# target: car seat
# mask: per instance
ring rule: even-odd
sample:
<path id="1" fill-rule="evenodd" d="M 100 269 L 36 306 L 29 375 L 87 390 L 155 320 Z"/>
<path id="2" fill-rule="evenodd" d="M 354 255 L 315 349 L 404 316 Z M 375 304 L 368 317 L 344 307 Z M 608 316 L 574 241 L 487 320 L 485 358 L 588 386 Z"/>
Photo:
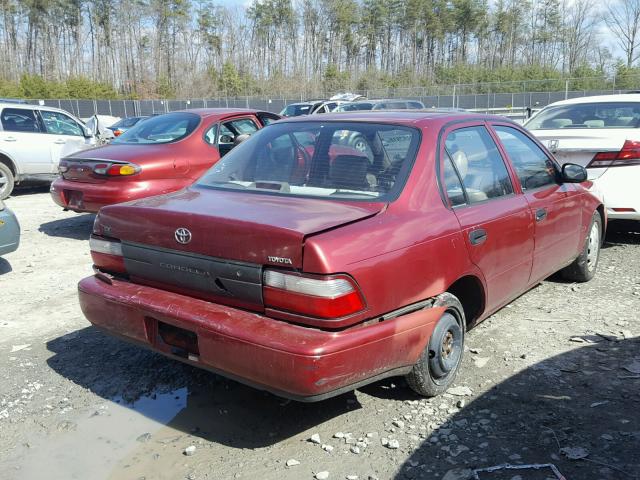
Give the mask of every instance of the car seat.
<path id="1" fill-rule="evenodd" d="M 467 178 L 469 174 L 469 163 L 467 155 L 462 150 L 458 150 L 451 155 L 452 160 L 457 169 L 466 191 L 470 203 L 480 202 L 488 199 L 487 194 L 479 189 L 472 188 L 469 186 L 469 182 Z"/>
<path id="2" fill-rule="evenodd" d="M 369 166 L 369 162 L 367 158 L 363 156 L 351 155 L 337 155 L 334 159 L 330 167 L 329 176 L 333 187 L 345 189 L 362 190 L 370 190 L 370 185 L 367 179 L 367 175 Z"/>

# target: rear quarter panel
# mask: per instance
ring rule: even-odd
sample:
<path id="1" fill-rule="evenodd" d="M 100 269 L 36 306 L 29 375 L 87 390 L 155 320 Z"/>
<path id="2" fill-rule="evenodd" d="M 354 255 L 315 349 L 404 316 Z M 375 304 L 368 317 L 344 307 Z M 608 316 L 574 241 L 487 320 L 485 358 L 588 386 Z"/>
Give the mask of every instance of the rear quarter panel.
<path id="1" fill-rule="evenodd" d="M 435 146 L 439 127 L 423 128 L 423 141 L 413 168 L 401 195 L 381 213 L 371 218 L 307 238 L 304 247 L 304 271 L 316 273 L 347 273 L 353 276 L 361 288 L 367 303 L 366 317 L 373 317 L 441 293 L 460 277 L 471 273 L 484 281 L 476 267 L 470 261 L 455 213 L 444 206 L 436 180 L 435 159 Z"/>

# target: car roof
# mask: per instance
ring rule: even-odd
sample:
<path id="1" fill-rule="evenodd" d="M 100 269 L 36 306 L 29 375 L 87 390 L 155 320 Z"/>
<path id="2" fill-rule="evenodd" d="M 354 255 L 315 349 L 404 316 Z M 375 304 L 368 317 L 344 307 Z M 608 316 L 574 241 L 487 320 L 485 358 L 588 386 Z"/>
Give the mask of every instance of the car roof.
<path id="1" fill-rule="evenodd" d="M 320 116 L 309 116 L 287 117 L 277 123 L 296 122 L 323 122 L 327 121 L 344 122 L 349 121 L 358 122 L 385 123 L 412 126 L 424 126 L 430 123 L 436 122 L 443 124 L 452 121 L 477 120 L 491 120 L 512 123 L 516 123 L 505 117 L 476 113 L 461 112 L 439 111 L 431 109 L 401 110 L 391 110 L 361 111 L 356 111 L 332 113 L 327 113 Z"/>
<path id="2" fill-rule="evenodd" d="M 165 113 L 176 113 L 180 112 L 191 113 L 198 115 L 202 118 L 218 117 L 248 114 L 260 114 L 265 113 L 273 115 L 273 113 L 261 110 L 241 108 L 194 108 L 190 109 L 185 109 Z"/>
<path id="3" fill-rule="evenodd" d="M 630 93 L 628 94 L 604 95 L 595 96 L 579 97 L 560 101 L 547 105 L 547 107 L 554 106 L 569 105 L 578 104 L 601 103 L 624 102 L 632 103 L 636 102 L 640 103 L 640 94 L 634 93 Z"/>
<path id="4" fill-rule="evenodd" d="M 288 106 L 286 107 L 291 106 L 310 105 L 318 103 L 326 102 L 329 100 L 318 99 L 316 100 L 311 100 L 300 102 L 293 103 L 285 105 Z"/>
<path id="5" fill-rule="evenodd" d="M 68 115 L 77 116 L 73 113 L 60 108 L 43 105 L 22 103 L 0 102 L 0 109 L 7 108 L 20 109 L 31 110 L 35 108 L 39 109 L 60 112 Z"/>

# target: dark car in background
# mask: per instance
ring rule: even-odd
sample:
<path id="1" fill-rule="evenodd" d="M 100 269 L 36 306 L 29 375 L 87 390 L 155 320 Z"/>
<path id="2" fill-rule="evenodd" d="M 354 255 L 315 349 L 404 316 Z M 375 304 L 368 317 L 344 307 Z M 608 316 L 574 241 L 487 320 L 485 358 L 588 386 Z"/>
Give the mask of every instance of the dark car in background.
<path id="1" fill-rule="evenodd" d="M 139 122 L 150 117 L 146 116 L 139 116 L 135 117 L 130 117 L 124 118 L 112 125 L 107 128 L 113 132 L 114 136 L 118 137 L 119 136 L 126 131 L 131 128 Z"/>
<path id="2" fill-rule="evenodd" d="M 421 395 L 432 396 L 445 392 L 454 380 L 464 352 L 464 332 L 559 269 L 572 281 L 587 281 L 595 275 L 606 218 L 601 203 L 580 183 L 586 180 L 586 169 L 577 165 L 558 166 L 551 154 L 520 126 L 504 118 L 484 115 L 430 113 L 405 111 L 329 114 L 284 120 L 261 130 L 224 157 L 193 185 L 180 192 L 103 208 L 96 218 L 89 244 L 96 274 L 79 282 L 79 295 L 82 312 L 97 328 L 201 368 L 205 368 L 277 394 L 305 401 L 320 400 L 388 376 L 406 375 L 409 385 Z M 368 144 L 362 152 L 342 144 L 341 138 L 359 136 Z"/>
<path id="3" fill-rule="evenodd" d="M 304 115 L 309 115 L 313 113 L 322 106 L 323 106 L 326 100 L 311 100 L 303 102 L 295 103 L 287 105 L 279 114 L 283 117 L 292 117 Z"/>
<path id="4" fill-rule="evenodd" d="M 63 208 L 79 212 L 97 212 L 102 206 L 175 191 L 189 185 L 241 141 L 280 117 L 272 113 L 246 109 L 192 109 L 154 116 L 138 123 L 107 145 L 63 158 L 59 165 L 60 176 L 51 184 L 51 194 L 54 201 Z"/>
<path id="5" fill-rule="evenodd" d="M 408 99 L 381 99 L 377 100 L 364 100 L 353 102 L 345 103 L 337 107 L 336 112 L 364 111 L 371 110 L 394 110 L 417 109 L 424 109 L 425 107 L 421 101 Z"/>

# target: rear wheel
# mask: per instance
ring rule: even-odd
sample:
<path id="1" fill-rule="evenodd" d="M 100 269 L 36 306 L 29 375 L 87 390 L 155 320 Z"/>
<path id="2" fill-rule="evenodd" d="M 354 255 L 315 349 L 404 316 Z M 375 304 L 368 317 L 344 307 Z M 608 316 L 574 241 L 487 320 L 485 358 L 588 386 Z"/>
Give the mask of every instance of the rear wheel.
<path id="1" fill-rule="evenodd" d="M 599 258 L 602 239 L 602 219 L 597 211 L 593 214 L 585 244 L 581 253 L 574 262 L 561 271 L 562 276 L 569 280 L 579 282 L 585 282 L 591 280 L 595 275 Z"/>
<path id="2" fill-rule="evenodd" d="M 436 325 L 427 346 L 416 364 L 406 378 L 409 385 L 415 392 L 423 396 L 432 397 L 444 393 L 454 381 L 463 357 L 465 321 L 462 305 L 454 295 L 445 293 L 438 297 L 438 302 L 445 305 L 447 309 L 443 314 Z"/>
<path id="3" fill-rule="evenodd" d="M 0 163 L 0 200 L 3 200 L 9 197 L 13 190 L 15 181 L 13 174 L 11 170 L 8 166 L 3 163 Z"/>

